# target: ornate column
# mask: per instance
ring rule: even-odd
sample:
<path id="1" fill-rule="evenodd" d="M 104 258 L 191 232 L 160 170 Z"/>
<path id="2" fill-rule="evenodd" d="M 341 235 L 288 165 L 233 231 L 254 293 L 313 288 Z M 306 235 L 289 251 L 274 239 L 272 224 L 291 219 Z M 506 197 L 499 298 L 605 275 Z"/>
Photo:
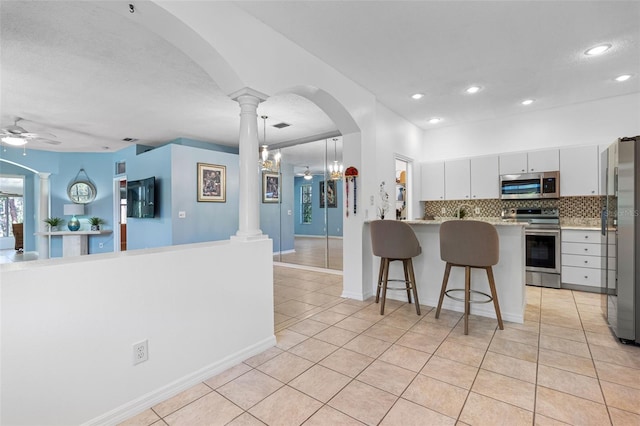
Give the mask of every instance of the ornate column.
<path id="1" fill-rule="evenodd" d="M 258 165 L 259 146 L 257 128 L 257 107 L 260 102 L 266 100 L 267 96 L 249 88 L 245 88 L 231 95 L 231 98 L 239 103 L 240 107 L 239 156 L 240 175 L 239 180 L 239 228 L 235 236 L 230 237 L 234 241 L 252 241 L 269 238 L 260 230 L 260 171 Z"/>
<path id="2" fill-rule="evenodd" d="M 39 180 L 39 199 L 37 215 L 37 222 L 35 226 L 37 232 L 43 232 L 47 231 L 44 220 L 49 216 L 50 182 L 49 177 L 51 173 L 38 172 Z M 39 259 L 49 259 L 49 247 L 50 237 L 41 235 L 37 237 L 36 248 Z"/>

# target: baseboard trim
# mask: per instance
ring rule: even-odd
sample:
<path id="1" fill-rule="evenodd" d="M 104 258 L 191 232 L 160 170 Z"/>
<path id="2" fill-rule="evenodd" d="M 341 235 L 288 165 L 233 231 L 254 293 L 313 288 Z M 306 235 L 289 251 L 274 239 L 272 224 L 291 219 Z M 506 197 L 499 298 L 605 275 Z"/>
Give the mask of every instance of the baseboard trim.
<path id="1" fill-rule="evenodd" d="M 276 339 L 274 334 L 267 338 L 242 350 L 236 352 L 222 359 L 196 371 L 122 405 L 106 413 L 84 423 L 80 426 L 114 425 L 122 422 L 140 413 L 161 402 L 166 400 L 191 387 L 239 363 L 276 345 Z"/>
<path id="2" fill-rule="evenodd" d="M 279 255 L 294 253 L 295 253 L 295 249 L 289 249 L 291 250 L 278 251 L 274 251 L 273 254 L 274 256 Z"/>

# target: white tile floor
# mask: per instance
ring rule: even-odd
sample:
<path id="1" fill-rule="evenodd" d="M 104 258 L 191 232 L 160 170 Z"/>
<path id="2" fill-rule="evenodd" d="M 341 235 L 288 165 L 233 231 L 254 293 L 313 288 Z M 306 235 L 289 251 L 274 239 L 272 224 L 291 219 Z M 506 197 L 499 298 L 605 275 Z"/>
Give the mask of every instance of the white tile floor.
<path id="1" fill-rule="evenodd" d="M 276 266 L 274 287 L 277 346 L 193 387 L 123 423 L 127 425 L 362 425 L 498 425 L 640 425 L 640 348 L 622 345 L 611 335 L 600 312 L 600 296 L 595 294 L 528 287 L 525 324 L 505 323 L 505 330 L 498 330 L 495 320 L 472 317 L 469 336 L 462 334 L 461 314 L 445 310 L 437 320 L 432 307 L 423 306 L 422 316 L 417 316 L 412 305 L 388 300 L 386 314 L 381 316 L 372 300 L 363 302 L 341 299 L 341 276 Z"/>

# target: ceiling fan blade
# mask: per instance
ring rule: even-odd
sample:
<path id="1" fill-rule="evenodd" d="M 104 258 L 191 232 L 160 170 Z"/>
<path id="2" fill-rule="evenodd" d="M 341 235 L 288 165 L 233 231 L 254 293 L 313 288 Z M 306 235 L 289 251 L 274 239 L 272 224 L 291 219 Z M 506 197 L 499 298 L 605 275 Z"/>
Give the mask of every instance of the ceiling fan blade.
<path id="1" fill-rule="evenodd" d="M 35 140 L 39 141 L 52 145 L 60 145 L 61 143 L 61 142 L 56 140 L 56 141 L 44 138 L 37 138 L 33 140 Z"/>

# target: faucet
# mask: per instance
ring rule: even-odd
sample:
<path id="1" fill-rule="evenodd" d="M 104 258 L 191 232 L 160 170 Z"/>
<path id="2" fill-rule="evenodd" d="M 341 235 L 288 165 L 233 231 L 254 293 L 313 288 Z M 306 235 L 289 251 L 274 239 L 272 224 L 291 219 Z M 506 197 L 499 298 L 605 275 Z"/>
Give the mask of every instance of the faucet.
<path id="1" fill-rule="evenodd" d="M 462 204 L 458 206 L 456 216 L 459 220 L 460 219 L 464 218 L 464 213 L 461 218 L 461 212 L 465 207 L 469 208 L 473 213 L 473 207 L 470 205 L 466 204 Z"/>

